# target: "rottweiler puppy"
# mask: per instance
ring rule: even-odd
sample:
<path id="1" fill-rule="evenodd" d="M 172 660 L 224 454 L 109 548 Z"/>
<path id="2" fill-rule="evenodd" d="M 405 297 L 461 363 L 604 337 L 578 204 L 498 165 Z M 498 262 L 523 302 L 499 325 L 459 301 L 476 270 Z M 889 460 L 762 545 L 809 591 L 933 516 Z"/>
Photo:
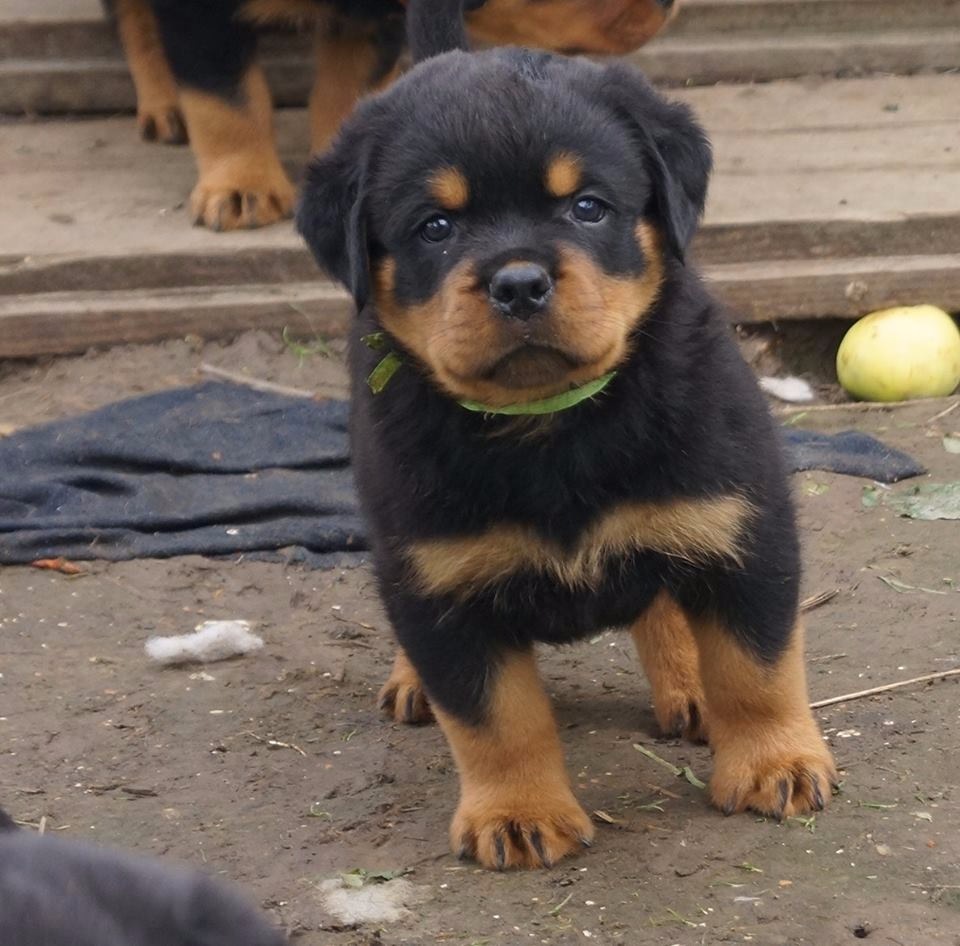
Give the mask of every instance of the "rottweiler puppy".
<path id="1" fill-rule="evenodd" d="M 449 42 L 466 18 L 472 39 L 488 43 L 520 42 L 545 48 L 619 54 L 642 46 L 673 14 L 674 0 L 106 0 L 114 11 L 138 95 L 138 120 L 143 137 L 173 144 L 190 138 L 200 176 L 189 203 L 193 222 L 221 230 L 267 225 L 291 214 L 295 191 L 280 162 L 273 135 L 271 96 L 255 54 L 260 27 L 279 24 L 307 30 L 314 35 L 316 73 L 309 104 L 312 151 L 324 149 L 359 96 L 388 84 L 400 71 L 406 43 L 406 7 L 419 25 L 410 35 L 415 59 L 461 43 Z"/>
<path id="2" fill-rule="evenodd" d="M 237 891 L 202 873 L 144 857 L 76 841 L 18 831 L 10 817 L 0 810 L 0 942 L 6 946 L 227 946 L 283 946 L 288 939 Z"/>
<path id="3" fill-rule="evenodd" d="M 351 336 L 353 462 L 370 532 L 380 590 L 401 647 L 381 702 L 397 721 L 420 722 L 432 711 L 450 743 L 462 790 L 450 831 L 453 850 L 494 868 L 549 865 L 592 841 L 591 821 L 571 792 L 551 707 L 535 664 L 536 643 L 567 644 L 607 628 L 628 627 L 650 683 L 656 719 L 664 733 L 708 740 L 715 756 L 709 796 L 725 814 L 749 809 L 779 818 L 825 807 L 836 771 L 808 706 L 798 605 L 799 551 L 789 485 L 767 405 L 739 352 L 727 317 L 684 258 L 704 205 L 711 159 L 707 138 L 685 106 L 666 102 L 631 68 L 506 48 L 482 53 L 451 52 L 422 63 L 384 93 L 362 102 L 329 151 L 310 166 L 297 224 L 320 264 L 351 291 L 358 309 Z"/>

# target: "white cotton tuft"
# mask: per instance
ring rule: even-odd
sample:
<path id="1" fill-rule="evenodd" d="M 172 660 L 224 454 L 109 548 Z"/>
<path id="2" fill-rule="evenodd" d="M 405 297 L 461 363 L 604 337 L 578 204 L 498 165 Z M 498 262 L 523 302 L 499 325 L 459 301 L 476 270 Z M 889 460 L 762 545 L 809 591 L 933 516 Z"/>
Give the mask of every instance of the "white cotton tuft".
<path id="1" fill-rule="evenodd" d="M 811 386 L 805 381 L 799 377 L 791 376 L 781 378 L 765 376 L 759 379 L 760 387 L 767 393 L 783 401 L 794 403 L 808 402 L 815 399 L 815 394 Z"/>
<path id="2" fill-rule="evenodd" d="M 166 665 L 194 662 L 211 662 L 249 653 L 262 648 L 264 643 L 260 637 L 250 632 L 250 622 L 243 620 L 216 620 L 199 623 L 193 633 L 175 636 L 149 638 L 144 646 L 150 659 Z"/>

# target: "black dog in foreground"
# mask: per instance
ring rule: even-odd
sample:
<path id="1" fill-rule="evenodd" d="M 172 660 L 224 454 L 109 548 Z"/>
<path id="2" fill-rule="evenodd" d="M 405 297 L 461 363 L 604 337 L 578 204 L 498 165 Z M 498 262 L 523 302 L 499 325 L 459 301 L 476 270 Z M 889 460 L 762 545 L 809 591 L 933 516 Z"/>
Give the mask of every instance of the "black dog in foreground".
<path id="1" fill-rule="evenodd" d="M 449 742 L 460 773 L 461 799 L 450 829 L 454 850 L 493 868 L 548 865 L 591 841 L 594 828 L 571 790 L 549 701 L 534 664 L 535 642 L 568 643 L 609 627 L 628 626 L 651 684 L 656 717 L 664 732 L 709 740 L 715 756 L 709 797 L 725 813 L 749 809 L 779 817 L 824 808 L 837 775 L 808 706 L 798 608 L 799 551 L 788 483 L 766 404 L 737 349 L 727 317 L 683 259 L 703 208 L 710 165 L 709 143 L 685 106 L 667 103 L 631 69 L 508 48 L 474 55 L 455 51 L 426 61 L 384 93 L 361 104 L 329 151 L 313 163 L 299 213 L 299 227 L 320 263 L 351 290 L 359 310 L 351 340 L 354 463 L 372 535 L 381 592 L 402 648 L 381 699 L 397 721 L 423 721 L 433 711 Z"/>
<path id="2" fill-rule="evenodd" d="M 287 939 L 236 891 L 198 871 L 169 866 L 160 861 L 79 842 L 14 830 L 14 822 L 0 809 L 0 943 L 4 946 L 282 946 Z"/>

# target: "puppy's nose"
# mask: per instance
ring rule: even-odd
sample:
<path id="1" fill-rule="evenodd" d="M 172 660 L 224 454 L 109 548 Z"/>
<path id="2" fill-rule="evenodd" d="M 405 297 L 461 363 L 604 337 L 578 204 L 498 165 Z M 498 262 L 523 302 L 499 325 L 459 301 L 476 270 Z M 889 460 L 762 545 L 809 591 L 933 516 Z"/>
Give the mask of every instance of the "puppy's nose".
<path id="1" fill-rule="evenodd" d="M 666 10 L 669 10 L 673 7 L 675 0 L 657 0 L 660 6 Z"/>
<path id="2" fill-rule="evenodd" d="M 545 307 L 553 290 L 553 282 L 547 271 L 540 265 L 528 262 L 519 262 L 505 265 L 494 274 L 489 285 L 489 296 L 494 307 L 506 316 L 523 320 L 529 319 Z"/>

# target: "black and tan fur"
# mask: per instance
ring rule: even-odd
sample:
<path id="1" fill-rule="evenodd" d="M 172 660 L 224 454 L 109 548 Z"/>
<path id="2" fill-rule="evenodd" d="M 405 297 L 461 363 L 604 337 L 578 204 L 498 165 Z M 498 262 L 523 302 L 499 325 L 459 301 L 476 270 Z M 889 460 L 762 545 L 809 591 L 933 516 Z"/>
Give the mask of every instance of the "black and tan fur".
<path id="1" fill-rule="evenodd" d="M 722 311 L 684 259 L 704 203 L 711 158 L 708 143 L 686 107 L 667 103 L 631 69 L 519 50 L 437 56 L 359 107 L 332 148 L 311 166 L 297 221 L 319 262 L 350 289 L 358 305 L 351 343 L 353 453 L 359 489 L 370 526 L 380 588 L 402 652 L 380 699 L 397 720 L 421 723 L 433 713 L 447 737 L 460 774 L 462 795 L 450 830 L 453 848 L 491 867 L 548 865 L 591 841 L 593 828 L 569 787 L 553 716 L 532 655 L 536 642 L 568 643 L 608 627 L 631 627 L 663 731 L 708 740 L 716 755 L 709 796 L 726 813 L 750 809 L 780 817 L 824 807 L 835 771 L 807 704 L 798 609 L 799 551 L 789 488 L 772 420 Z M 600 395 L 555 414 L 520 418 L 466 410 L 461 401 L 479 401 L 492 408 L 550 397 L 612 371 L 617 373 Z M 365 380 L 384 354 L 362 340 L 381 332 L 403 363 L 383 392 L 374 395 Z"/>

